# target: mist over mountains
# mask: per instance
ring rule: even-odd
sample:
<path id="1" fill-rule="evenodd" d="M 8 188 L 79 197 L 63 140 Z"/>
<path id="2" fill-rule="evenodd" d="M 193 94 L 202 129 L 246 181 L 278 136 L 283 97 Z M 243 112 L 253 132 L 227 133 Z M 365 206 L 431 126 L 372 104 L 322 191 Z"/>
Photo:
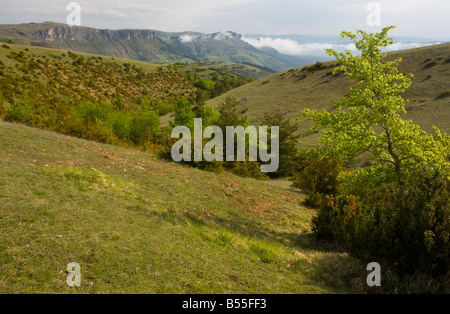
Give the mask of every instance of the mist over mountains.
<path id="1" fill-rule="evenodd" d="M 247 63 L 277 71 L 281 71 L 321 61 L 332 60 L 326 53 L 326 48 L 332 48 L 339 51 L 354 49 L 353 45 L 349 42 L 332 35 L 317 36 L 309 35 L 243 35 L 230 31 L 225 31 L 208 34 L 196 32 L 164 32 L 156 30 L 135 29 L 113 30 L 74 26 L 58 23 L 47 22 L 43 23 L 34 23 L 7 25 L 0 25 L 0 41 L 6 42 L 12 40 L 17 43 L 82 52 L 125 58 L 154 63 L 213 61 Z M 396 39 L 396 44 L 392 46 L 390 50 L 397 50 L 414 48 L 441 43 L 446 40 L 406 37 Z"/>

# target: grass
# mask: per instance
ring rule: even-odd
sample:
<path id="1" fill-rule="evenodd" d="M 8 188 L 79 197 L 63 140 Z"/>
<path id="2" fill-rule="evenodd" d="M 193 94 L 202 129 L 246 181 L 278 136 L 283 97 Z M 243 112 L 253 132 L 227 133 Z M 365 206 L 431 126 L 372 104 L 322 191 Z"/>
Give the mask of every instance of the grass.
<path id="1" fill-rule="evenodd" d="M 225 62 L 211 61 L 203 61 L 201 62 L 176 64 L 180 72 L 186 75 L 187 73 L 191 72 L 199 78 L 210 80 L 214 80 L 216 74 L 224 76 L 228 73 L 234 76 L 240 76 L 246 78 L 251 78 L 258 79 L 274 73 L 274 71 L 267 68 L 259 67 L 248 64 L 238 63 Z"/>
<path id="2" fill-rule="evenodd" d="M 314 211 L 299 205 L 303 196 L 283 181 L 259 181 L 237 177 L 228 173 L 218 174 L 209 173 L 163 161 L 150 154 L 87 141 L 25 126 L 0 122 L 0 293 L 338 293 L 361 292 L 358 287 L 365 283 L 365 267 L 344 253 L 331 252 L 318 246 L 310 234 L 309 223 Z M 80 263 L 82 273 L 82 287 L 70 288 L 66 285 L 66 265 L 71 262 Z M 345 266 L 345 275 L 329 264 L 337 262 Z M 344 285 L 342 280 L 359 284 Z"/>

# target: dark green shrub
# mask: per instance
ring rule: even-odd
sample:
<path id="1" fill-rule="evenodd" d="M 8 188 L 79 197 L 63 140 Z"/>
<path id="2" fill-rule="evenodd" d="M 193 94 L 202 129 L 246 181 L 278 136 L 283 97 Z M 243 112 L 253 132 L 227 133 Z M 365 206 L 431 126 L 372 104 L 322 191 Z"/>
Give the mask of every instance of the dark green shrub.
<path id="1" fill-rule="evenodd" d="M 341 195 L 336 197 L 332 195 L 325 195 L 316 193 L 311 197 L 314 197 L 315 204 L 318 209 L 317 215 L 312 220 L 312 230 L 316 238 L 320 240 L 333 241 L 340 244 L 345 243 L 345 238 L 346 238 L 343 225 L 345 221 L 345 214 L 349 213 L 353 214 L 356 210 L 357 206 L 357 198 L 354 196 L 349 196 Z"/>
<path id="2" fill-rule="evenodd" d="M 431 61 L 425 64 L 424 68 L 429 69 L 427 68 L 431 68 L 437 65 L 437 62 L 434 60 Z"/>
<path id="3" fill-rule="evenodd" d="M 313 220 L 313 229 L 317 237 L 328 240 L 332 239 L 341 243 L 350 254 L 365 261 L 377 261 L 388 265 L 402 275 L 413 275 L 417 273 L 435 277 L 445 276 L 449 272 L 450 258 L 450 182 L 447 177 L 438 173 L 430 174 L 425 172 L 412 182 L 402 185 L 384 185 L 359 197 L 351 196 L 342 196 L 336 199 L 332 199 L 319 210 L 318 214 Z"/>
<path id="4" fill-rule="evenodd" d="M 313 207 L 320 207 L 324 201 L 325 195 L 336 195 L 339 191 L 339 185 L 337 179 L 342 169 L 341 161 L 323 158 L 323 159 L 308 158 L 304 163 L 302 169 L 294 174 L 293 179 L 293 185 L 308 194 L 305 200 L 305 205 Z"/>
<path id="5" fill-rule="evenodd" d="M 413 274 L 418 272 L 434 276 L 446 275 L 449 270 L 450 260 L 450 180 L 439 173 L 431 174 L 424 173 L 416 182 L 411 183 L 405 187 L 392 187 L 386 186 L 364 197 L 361 218 L 355 221 L 354 233 L 347 239 L 349 250 L 359 257 L 369 256 L 373 258 L 378 256 L 385 259 L 401 273 Z"/>
<path id="6" fill-rule="evenodd" d="M 247 161 L 239 162 L 241 161 L 227 162 L 225 164 L 228 170 L 237 175 L 243 177 L 248 177 L 257 179 L 262 180 L 267 180 L 268 176 L 264 173 L 261 172 L 260 164 L 258 162 L 254 162 L 246 160 Z"/>
<path id="7" fill-rule="evenodd" d="M 441 99 L 450 97 L 450 90 L 443 92 L 438 95 L 436 99 Z"/>

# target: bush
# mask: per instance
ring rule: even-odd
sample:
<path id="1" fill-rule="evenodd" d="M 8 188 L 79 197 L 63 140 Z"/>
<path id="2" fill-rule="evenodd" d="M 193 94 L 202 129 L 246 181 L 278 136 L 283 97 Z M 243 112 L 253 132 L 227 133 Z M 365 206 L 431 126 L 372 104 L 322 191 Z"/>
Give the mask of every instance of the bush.
<path id="1" fill-rule="evenodd" d="M 125 112 L 118 112 L 112 116 L 112 130 L 115 135 L 120 139 L 129 139 L 130 135 L 131 125 L 131 118 L 129 113 Z"/>
<path id="2" fill-rule="evenodd" d="M 413 275 L 418 273 L 438 278 L 448 274 L 450 262 L 450 182 L 447 177 L 438 173 L 431 174 L 424 172 L 420 178 L 403 186 L 390 184 L 381 187 L 361 196 L 343 196 L 333 199 L 320 209 L 317 216 L 313 220 L 313 230 L 318 237 L 324 239 L 333 239 L 344 245 L 350 254 L 365 261 L 376 261 L 384 263 L 396 270 L 400 275 Z"/>
<path id="3" fill-rule="evenodd" d="M 91 102 L 84 102 L 78 106 L 76 110 L 78 118 L 82 121 L 87 124 L 91 124 L 95 125 L 99 121 L 107 121 L 108 117 L 111 112 L 111 107 L 108 103 L 102 102 L 95 103 Z"/>
<path id="4" fill-rule="evenodd" d="M 437 65 L 437 62 L 434 60 L 431 61 L 425 64 L 424 68 L 426 69 L 431 68 Z"/>
<path id="5" fill-rule="evenodd" d="M 155 112 L 156 112 L 161 116 L 163 116 L 175 110 L 175 105 L 173 104 L 162 101 L 156 101 L 153 108 Z"/>
<path id="6" fill-rule="evenodd" d="M 154 112 L 150 111 L 148 112 L 136 112 L 134 116 L 131 121 L 130 135 L 130 139 L 137 145 L 141 145 L 148 141 L 153 140 L 160 135 L 160 117 Z"/>
<path id="7" fill-rule="evenodd" d="M 293 179 L 293 185 L 298 188 L 307 193 L 308 195 L 305 200 L 305 205 L 313 207 L 320 207 L 325 201 L 326 195 L 336 195 L 339 191 L 339 185 L 337 179 L 342 170 L 342 166 L 340 161 L 325 158 L 321 159 L 309 158 L 303 161 L 304 164 L 301 170 L 294 174 Z"/>
<path id="8" fill-rule="evenodd" d="M 33 112 L 33 107 L 30 103 L 28 97 L 23 97 L 18 101 L 14 102 L 7 111 L 6 113 L 5 120 L 8 121 L 13 121 L 23 123 L 30 123 L 31 121 L 32 115 L 34 111 Z"/>
<path id="9" fill-rule="evenodd" d="M 241 162 L 242 161 L 227 162 L 226 165 L 229 170 L 230 171 L 235 174 L 242 177 L 248 177 L 257 179 L 262 180 L 267 180 L 268 176 L 264 173 L 261 172 L 260 164 L 258 162 L 254 162 L 246 160 Z"/>
<path id="10" fill-rule="evenodd" d="M 441 99 L 450 97 L 450 90 L 443 92 L 438 95 L 436 99 Z"/>

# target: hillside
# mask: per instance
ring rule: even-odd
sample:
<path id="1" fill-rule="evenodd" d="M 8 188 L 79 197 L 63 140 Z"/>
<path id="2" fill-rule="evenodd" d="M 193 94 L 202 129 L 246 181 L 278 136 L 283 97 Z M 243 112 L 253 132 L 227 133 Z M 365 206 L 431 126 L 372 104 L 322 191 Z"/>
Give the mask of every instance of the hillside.
<path id="1" fill-rule="evenodd" d="M 14 44 L 5 44 L 0 47 L 0 90 L 5 101 L 13 103 L 18 99 L 27 96 L 35 103 L 41 103 L 46 106 L 48 110 L 63 110 L 78 104 L 82 101 L 105 101 L 114 104 L 120 99 L 124 107 L 136 106 L 140 98 L 145 97 L 152 99 L 164 99 L 169 102 L 174 102 L 181 97 L 194 98 L 197 89 L 180 74 L 168 68 L 143 62 L 86 54 Z"/>
<path id="2" fill-rule="evenodd" d="M 229 73 L 234 76 L 238 77 L 239 76 L 248 79 L 248 78 L 259 79 L 272 74 L 276 72 L 268 68 L 255 66 L 250 64 L 239 63 L 235 63 L 212 61 L 201 61 L 203 62 L 187 63 L 177 63 L 175 64 L 181 73 L 186 75 L 191 71 L 195 77 L 207 80 L 214 80 L 217 75 L 224 76 Z"/>
<path id="3" fill-rule="evenodd" d="M 344 96 L 352 82 L 344 75 L 332 75 L 331 72 L 334 67 L 335 62 L 328 62 L 298 68 L 269 76 L 233 90 L 209 101 L 211 105 L 216 106 L 223 101 L 226 97 L 231 96 L 241 101 L 242 108 L 248 108 L 248 116 L 254 121 L 260 119 L 264 113 L 275 107 L 279 106 L 293 118 L 298 117 L 303 108 L 333 110 L 333 102 Z M 412 85 L 403 96 L 411 101 L 407 106 L 407 113 L 405 117 L 421 125 L 426 131 L 431 131 L 432 126 L 438 127 L 442 132 L 450 133 L 450 43 L 389 53 L 388 59 L 403 57 L 399 70 L 405 73 L 413 73 Z M 313 135 L 299 140 L 302 148 L 308 148 L 315 144 L 318 135 Z M 301 129 L 302 133 L 308 128 L 308 124 L 302 124 Z"/>
<path id="4" fill-rule="evenodd" d="M 341 293 L 356 291 L 365 285 L 365 267 L 344 254 L 326 252 L 316 245 L 309 234 L 309 222 L 314 211 L 298 205 L 303 196 L 282 182 L 258 181 L 237 177 L 228 173 L 214 174 L 163 161 L 147 153 L 87 141 L 21 125 L 6 123 L 0 120 L 0 293 L 65 293 L 74 291 L 82 293 Z M 82 286 L 73 290 L 66 285 L 66 265 L 70 262 L 80 263 L 82 273 Z"/>
<path id="5" fill-rule="evenodd" d="M 11 25 L 0 25 L 0 41 L 6 42 L 11 39 L 16 43 L 90 53 L 149 62 L 153 63 L 186 62 L 200 61 L 243 62 L 265 67 L 279 71 L 293 67 L 284 60 L 278 59 L 255 48 L 241 39 L 241 35 L 231 32 L 208 34 L 204 34 L 188 32 L 178 33 L 168 33 L 152 30 L 105 30 L 86 27 L 69 26 L 65 24 L 47 22 L 43 23 L 34 23 Z"/>

